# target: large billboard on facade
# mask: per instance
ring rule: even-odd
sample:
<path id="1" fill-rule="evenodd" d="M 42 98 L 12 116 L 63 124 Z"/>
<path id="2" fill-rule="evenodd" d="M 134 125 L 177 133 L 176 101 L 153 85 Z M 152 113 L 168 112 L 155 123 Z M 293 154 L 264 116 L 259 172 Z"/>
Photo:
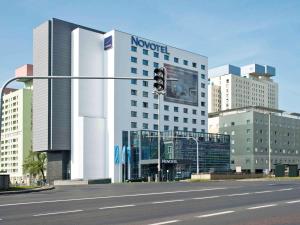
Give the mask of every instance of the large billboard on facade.
<path id="1" fill-rule="evenodd" d="M 179 80 L 177 81 L 168 81 L 167 84 L 167 90 L 165 95 L 164 96 L 164 100 L 166 101 L 184 104 L 186 104 L 194 106 L 198 106 L 198 72 L 193 70 L 186 69 L 181 67 L 174 66 L 169 64 L 164 64 L 165 69 L 166 67 L 167 73 L 167 77 L 170 78 L 175 78 Z"/>

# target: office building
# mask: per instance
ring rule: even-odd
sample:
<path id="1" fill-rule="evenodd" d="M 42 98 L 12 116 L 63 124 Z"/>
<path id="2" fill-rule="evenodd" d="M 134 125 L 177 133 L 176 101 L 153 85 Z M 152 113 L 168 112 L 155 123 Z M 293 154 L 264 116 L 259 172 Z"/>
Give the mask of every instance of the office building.
<path id="1" fill-rule="evenodd" d="M 121 147 L 128 142 L 125 132 L 143 130 L 158 130 L 158 106 L 160 110 L 160 130 L 179 130 L 197 132 L 207 132 L 207 57 L 171 46 L 116 30 L 104 32 L 63 21 L 56 19 L 51 19 L 34 29 L 33 53 L 34 71 L 35 76 L 65 76 L 124 77 L 134 78 L 139 77 L 152 78 L 154 68 L 165 67 L 170 78 L 177 78 L 178 82 L 168 82 L 167 91 L 159 106 L 157 96 L 153 94 L 153 82 L 144 80 L 72 80 L 54 80 L 34 81 L 33 102 L 33 150 L 38 151 L 46 151 L 48 156 L 48 178 L 50 182 L 56 179 L 90 179 L 111 178 L 113 182 L 120 181 L 120 171 L 114 161 L 114 149 L 116 145 Z"/>
<path id="2" fill-rule="evenodd" d="M 231 109 L 249 106 L 260 106 L 269 108 L 278 109 L 278 84 L 272 80 L 275 75 L 275 68 L 267 65 L 251 64 L 242 67 L 238 67 L 231 65 L 226 65 L 210 69 L 209 70 L 208 105 L 208 112 L 216 112 Z"/>
<path id="3" fill-rule="evenodd" d="M 27 182 L 27 176 L 23 169 L 23 163 L 29 152 L 32 148 L 32 98 L 32 80 L 23 80 L 25 87 L 21 89 L 7 89 L 3 98 L 1 137 L 0 171 L 5 174 L 9 174 L 13 184 L 18 183 L 23 183 Z M 18 76 L 32 76 L 32 65 L 27 64 L 17 69 L 15 75 Z"/>
<path id="4" fill-rule="evenodd" d="M 298 137 L 300 136 L 300 114 L 296 113 L 288 113 L 284 111 L 276 109 L 271 109 L 258 106 L 256 107 L 246 107 L 222 111 L 209 114 L 209 132 L 221 133 L 230 135 L 231 143 L 231 169 L 235 171 L 238 166 L 245 172 L 262 172 L 269 169 L 269 161 L 271 170 L 274 170 L 276 164 L 295 164 L 300 165 L 300 141 Z M 270 161 L 269 158 L 269 150 L 270 152 Z"/>

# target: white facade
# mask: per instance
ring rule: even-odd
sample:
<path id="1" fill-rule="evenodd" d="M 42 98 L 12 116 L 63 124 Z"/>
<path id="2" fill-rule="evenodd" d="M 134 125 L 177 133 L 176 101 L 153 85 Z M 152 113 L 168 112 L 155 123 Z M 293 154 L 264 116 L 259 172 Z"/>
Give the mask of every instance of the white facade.
<path id="1" fill-rule="evenodd" d="M 72 138 L 71 161 L 71 179 L 88 179 L 111 178 L 114 183 L 120 180 L 119 168 L 114 161 L 114 148 L 117 144 L 122 149 L 122 131 L 141 130 L 158 130 L 157 106 L 158 100 L 152 93 L 153 89 L 153 81 L 109 80 L 72 80 Z M 203 56 L 115 30 L 102 34 L 77 28 L 72 33 L 72 76 L 122 77 L 153 77 L 153 70 L 157 67 L 162 67 L 165 63 L 174 66 L 197 72 L 198 88 L 197 105 L 166 101 L 162 100 L 160 107 L 160 130 L 182 130 L 207 132 L 207 58 Z M 104 51 L 104 41 L 111 36 L 112 40 L 110 48 Z"/>
<path id="2" fill-rule="evenodd" d="M 253 65 L 258 65 L 256 64 L 244 66 L 240 68 L 241 74 L 232 74 L 232 70 L 227 67 L 214 68 L 211 70 L 209 70 L 209 75 L 210 83 L 208 89 L 209 96 L 208 97 L 209 101 L 209 105 L 208 112 L 214 112 L 248 106 L 261 106 L 269 108 L 278 109 L 278 84 L 272 80 L 270 75 L 262 72 L 258 73 Z M 270 68 L 268 65 L 262 68 Z M 239 71 L 235 69 L 238 67 L 234 67 L 235 71 Z"/>

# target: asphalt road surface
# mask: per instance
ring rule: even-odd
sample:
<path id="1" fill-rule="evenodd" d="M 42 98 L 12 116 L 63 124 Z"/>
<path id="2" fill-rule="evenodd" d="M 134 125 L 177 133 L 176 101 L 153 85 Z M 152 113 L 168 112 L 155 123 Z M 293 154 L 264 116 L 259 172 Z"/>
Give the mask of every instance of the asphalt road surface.
<path id="1" fill-rule="evenodd" d="M 218 182 L 211 182 L 189 183 L 185 182 L 167 183 L 144 183 L 97 185 L 66 187 L 59 187 L 54 190 L 44 192 L 12 195 L 0 196 L 0 224 L 15 225 L 46 225 L 50 224 L 61 225 L 83 225 L 98 224 L 109 225 L 113 224 L 142 225 L 161 225 L 165 224 L 184 225 L 196 224 L 207 225 L 216 225 L 220 224 L 231 225 L 300 225 L 300 181 L 220 181 Z"/>

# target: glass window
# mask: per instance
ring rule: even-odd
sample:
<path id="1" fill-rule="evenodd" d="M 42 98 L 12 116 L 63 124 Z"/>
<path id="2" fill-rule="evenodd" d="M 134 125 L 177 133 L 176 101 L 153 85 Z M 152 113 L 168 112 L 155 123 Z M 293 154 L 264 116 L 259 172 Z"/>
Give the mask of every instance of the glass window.
<path id="1" fill-rule="evenodd" d="M 205 125 L 205 120 L 201 120 L 201 125 Z"/>
<path id="2" fill-rule="evenodd" d="M 188 61 L 187 60 L 183 60 L 183 64 L 186 65 L 188 65 Z"/>
<path id="3" fill-rule="evenodd" d="M 143 123 L 143 129 L 148 129 L 148 124 L 147 123 Z"/>
<path id="4" fill-rule="evenodd" d="M 143 85 L 144 87 L 148 87 L 148 81 L 143 81 Z"/>
<path id="5" fill-rule="evenodd" d="M 183 108 L 183 112 L 186 113 L 188 113 L 188 109 L 187 108 Z"/>
<path id="6" fill-rule="evenodd" d="M 143 102 L 143 106 L 144 108 L 148 108 L 148 102 Z"/>
<path id="7" fill-rule="evenodd" d="M 131 128 L 137 128 L 137 123 L 135 122 L 131 122 Z"/>
<path id="8" fill-rule="evenodd" d="M 135 100 L 131 100 L 131 106 L 137 106 L 137 101 Z"/>
<path id="9" fill-rule="evenodd" d="M 131 95 L 137 95 L 137 90 L 131 89 Z"/>
<path id="10" fill-rule="evenodd" d="M 174 122 L 178 122 L 179 120 L 179 118 L 175 116 L 174 118 Z"/>
<path id="11" fill-rule="evenodd" d="M 164 105 L 164 109 L 165 111 L 169 111 L 169 106 L 168 105 Z"/>
<path id="12" fill-rule="evenodd" d="M 196 68 L 197 67 L 197 63 L 193 62 L 192 65 L 192 67 Z"/>
<path id="13" fill-rule="evenodd" d="M 153 114 L 153 119 L 157 120 L 158 118 L 158 114 Z"/>
<path id="14" fill-rule="evenodd" d="M 196 119 L 192 119 L 192 123 L 195 124 L 197 123 L 197 120 Z"/>
<path id="15" fill-rule="evenodd" d="M 135 84 L 137 84 L 137 80 L 133 79 L 131 79 L 131 84 L 137 85 Z"/>
<path id="16" fill-rule="evenodd" d="M 154 94 L 153 97 L 154 99 L 158 99 L 158 95 L 156 94 Z"/>
<path id="17" fill-rule="evenodd" d="M 168 60 L 167 61 L 169 60 L 169 55 L 164 55 L 164 60 Z"/>
<path id="18" fill-rule="evenodd" d="M 203 83 L 201 83 L 201 88 L 205 88 L 205 84 Z"/>
<path id="19" fill-rule="evenodd" d="M 153 67 L 158 68 L 159 67 L 159 63 L 155 62 L 153 63 Z"/>
<path id="20" fill-rule="evenodd" d="M 158 109 L 158 104 L 154 103 L 153 106 L 154 109 Z"/>
<path id="21" fill-rule="evenodd" d="M 169 126 L 167 125 L 165 125 L 164 128 L 165 131 L 168 131 L 169 130 Z"/>
<path id="22" fill-rule="evenodd" d="M 192 132 L 196 133 L 198 131 L 196 130 L 198 129 L 194 128 L 193 127 Z"/>
<path id="23" fill-rule="evenodd" d="M 165 121 L 169 121 L 169 116 L 168 115 L 164 115 L 164 119 Z"/>
<path id="24" fill-rule="evenodd" d="M 201 65 L 201 69 L 204 70 L 205 70 L 205 65 Z"/>
<path id="25" fill-rule="evenodd" d="M 205 93 L 203 92 L 201 92 L 201 97 L 205 97 Z"/>
<path id="26" fill-rule="evenodd" d="M 158 125 L 156 124 L 154 124 L 153 127 L 154 130 L 158 130 Z"/>
<path id="27" fill-rule="evenodd" d="M 147 70 L 143 70 L 143 76 L 148 76 L 148 71 Z"/>
<path id="28" fill-rule="evenodd" d="M 143 92 L 143 97 L 148 97 L 148 92 L 144 91 Z"/>
<path id="29" fill-rule="evenodd" d="M 143 48 L 143 53 L 144 55 L 148 55 L 148 50 L 144 49 Z"/>
<path id="30" fill-rule="evenodd" d="M 188 123 L 188 118 L 183 118 L 183 122 L 186 123 Z"/>
<path id="31" fill-rule="evenodd" d="M 201 129 L 201 132 L 204 133 L 205 133 L 205 129 Z"/>
<path id="32" fill-rule="evenodd" d="M 137 47 L 135 46 L 131 46 L 131 51 L 133 52 L 137 52 Z"/>
<path id="33" fill-rule="evenodd" d="M 195 116 L 197 114 L 197 110 L 195 109 L 193 109 L 192 112 Z"/>
<path id="34" fill-rule="evenodd" d="M 204 79 L 205 79 L 206 75 L 205 77 L 205 74 L 201 74 L 201 78 Z"/>
<path id="35" fill-rule="evenodd" d="M 184 127 L 183 130 L 184 132 L 188 132 L 188 128 L 186 127 Z"/>
<path id="36" fill-rule="evenodd" d="M 137 63 L 137 58 L 135 57 L 131 57 L 131 62 L 136 63 Z"/>
<path id="37" fill-rule="evenodd" d="M 143 118 L 148 118 L 148 113 L 143 112 Z"/>
<path id="38" fill-rule="evenodd" d="M 201 106 L 204 107 L 205 107 L 205 102 L 201 102 Z"/>
<path id="39" fill-rule="evenodd" d="M 175 106 L 174 108 L 174 112 L 178 112 L 179 110 L 179 108 Z"/>
<path id="40" fill-rule="evenodd" d="M 205 116 L 205 111 L 201 111 L 201 115 L 204 116 Z"/>
<path id="41" fill-rule="evenodd" d="M 131 117 L 137 117 L 137 112 L 135 111 L 131 111 Z"/>
<path id="42" fill-rule="evenodd" d="M 174 131 L 176 131 L 180 128 L 178 126 L 174 126 Z"/>
<path id="43" fill-rule="evenodd" d="M 131 73 L 136 74 L 137 74 L 137 68 L 133 68 L 132 66 L 131 71 Z"/>
<path id="44" fill-rule="evenodd" d="M 177 63 L 179 62 L 179 59 L 176 57 L 174 57 L 174 62 Z"/>
<path id="45" fill-rule="evenodd" d="M 157 52 L 153 52 L 153 57 L 158 58 L 159 58 L 159 53 Z"/>
<path id="46" fill-rule="evenodd" d="M 143 65 L 148 66 L 148 60 L 143 59 L 142 62 Z"/>

